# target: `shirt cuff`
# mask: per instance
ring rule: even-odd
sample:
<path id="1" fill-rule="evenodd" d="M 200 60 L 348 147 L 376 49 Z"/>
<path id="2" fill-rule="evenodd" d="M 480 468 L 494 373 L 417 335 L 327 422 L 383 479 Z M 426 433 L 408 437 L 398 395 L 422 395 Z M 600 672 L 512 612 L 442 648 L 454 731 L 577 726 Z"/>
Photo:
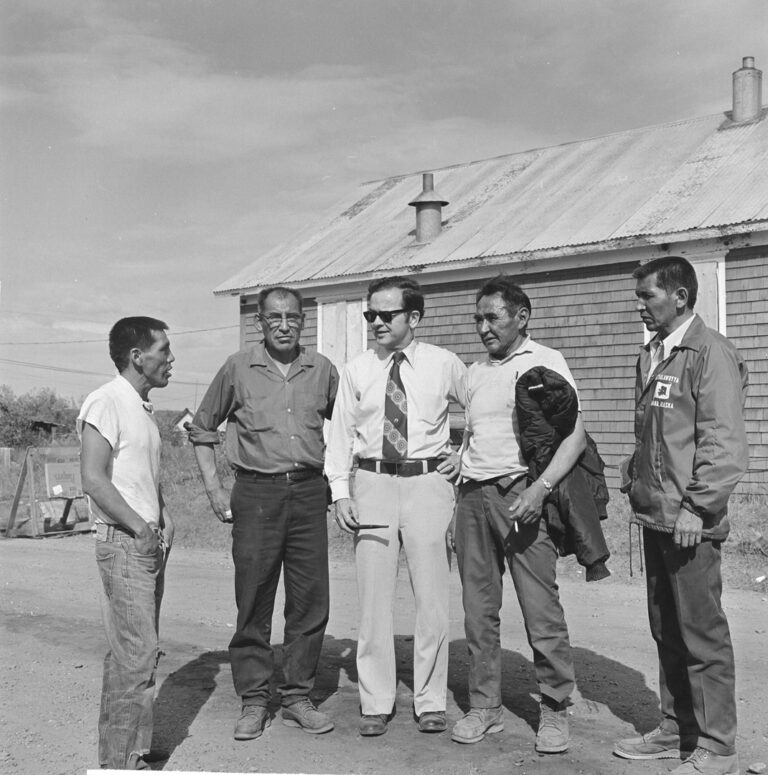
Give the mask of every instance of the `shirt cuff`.
<path id="1" fill-rule="evenodd" d="M 332 501 L 335 502 L 343 498 L 350 498 L 349 481 L 347 477 L 343 479 L 338 479 L 330 483 Z"/>
<path id="2" fill-rule="evenodd" d="M 203 429 L 196 426 L 190 426 L 189 431 L 189 441 L 193 444 L 218 444 L 220 440 L 219 434 L 217 430 L 209 431 Z"/>

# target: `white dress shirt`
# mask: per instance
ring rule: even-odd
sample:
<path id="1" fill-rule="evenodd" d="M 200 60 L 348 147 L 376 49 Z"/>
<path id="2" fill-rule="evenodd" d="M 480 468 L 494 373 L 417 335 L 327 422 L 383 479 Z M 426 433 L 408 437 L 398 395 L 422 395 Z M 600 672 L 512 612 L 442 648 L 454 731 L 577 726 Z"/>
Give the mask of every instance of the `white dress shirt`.
<path id="1" fill-rule="evenodd" d="M 325 467 L 334 500 L 349 497 L 349 479 L 354 457 L 381 459 L 384 419 L 385 391 L 394 353 L 376 347 L 358 355 L 343 368 L 328 436 Z M 433 458 L 449 451 L 449 402 L 456 402 L 464 406 L 466 367 L 455 354 L 443 348 L 414 340 L 404 349 L 405 358 L 400 367 L 400 375 L 406 392 L 408 411 L 408 459 Z"/>

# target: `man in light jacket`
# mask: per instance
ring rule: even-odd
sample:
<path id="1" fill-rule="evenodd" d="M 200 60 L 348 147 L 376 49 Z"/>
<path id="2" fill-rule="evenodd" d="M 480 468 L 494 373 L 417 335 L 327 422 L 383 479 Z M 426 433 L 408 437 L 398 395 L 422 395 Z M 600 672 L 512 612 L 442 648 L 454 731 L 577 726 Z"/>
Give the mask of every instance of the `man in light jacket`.
<path id="1" fill-rule="evenodd" d="M 648 262 L 635 270 L 637 307 L 646 328 L 656 336 L 642 349 L 637 365 L 635 425 L 636 447 L 627 467 L 623 490 L 628 492 L 636 521 L 643 526 L 650 627 L 658 648 L 662 720 L 656 728 L 643 736 L 619 741 L 613 753 L 627 759 L 685 758 L 673 775 L 735 775 L 739 770 L 735 747 L 736 719 L 734 658 L 727 619 L 721 607 L 721 545 L 728 535 L 727 505 L 730 494 L 748 467 L 748 447 L 743 416 L 747 385 L 747 367 L 735 347 L 723 336 L 707 327 L 693 311 L 698 292 L 694 268 L 683 258 L 665 257 Z"/>

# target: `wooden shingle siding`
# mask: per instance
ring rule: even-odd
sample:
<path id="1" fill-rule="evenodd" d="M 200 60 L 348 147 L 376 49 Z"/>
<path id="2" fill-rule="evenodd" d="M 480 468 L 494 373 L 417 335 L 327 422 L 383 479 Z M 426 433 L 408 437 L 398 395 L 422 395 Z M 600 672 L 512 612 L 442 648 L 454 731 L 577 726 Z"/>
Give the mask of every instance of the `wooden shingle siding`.
<path id="1" fill-rule="evenodd" d="M 261 340 L 261 335 L 256 326 L 255 317 L 259 306 L 253 302 L 248 304 L 241 304 L 240 309 L 241 349 L 251 346 Z"/>
<path id="2" fill-rule="evenodd" d="M 768 487 L 768 434 L 767 430 L 768 417 L 768 245 L 732 251 L 726 258 L 727 335 L 739 350 L 747 363 L 749 371 L 749 389 L 745 412 L 750 450 L 750 469 L 739 487 L 740 492 L 765 492 Z"/>
<path id="3" fill-rule="evenodd" d="M 626 263 L 555 272 L 521 274 L 519 282 L 532 300 L 533 313 L 529 328 L 533 339 L 563 352 L 579 388 L 585 426 L 596 441 L 606 465 L 606 477 L 611 488 L 619 487 L 619 463 L 633 448 L 633 421 L 635 362 L 645 335 L 635 307 L 633 271 L 636 264 Z M 768 411 L 768 246 L 731 251 L 726 258 L 726 311 L 728 336 L 740 350 L 750 370 L 750 387 L 746 415 L 751 457 L 750 470 L 737 491 L 767 491 L 768 483 Z M 478 281 L 463 281 L 425 287 L 426 312 L 417 332 L 420 340 L 451 349 L 468 365 L 486 355 L 476 332 L 473 319 Z M 317 346 L 317 305 L 315 299 L 305 299 L 306 320 L 301 342 L 313 351 Z M 241 340 L 245 347 L 262 339 L 254 324 L 255 304 L 241 306 Z M 464 420 L 458 407 L 451 407 L 455 423 Z M 373 345 L 368 326 L 368 347 Z"/>

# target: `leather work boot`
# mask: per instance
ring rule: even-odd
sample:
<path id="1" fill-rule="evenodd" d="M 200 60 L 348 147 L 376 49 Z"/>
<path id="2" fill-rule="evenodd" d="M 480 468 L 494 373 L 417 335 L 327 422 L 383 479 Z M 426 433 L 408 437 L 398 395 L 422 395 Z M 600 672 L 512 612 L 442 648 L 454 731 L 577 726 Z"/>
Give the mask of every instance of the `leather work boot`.
<path id="1" fill-rule="evenodd" d="M 681 764 L 670 772 L 669 775 L 739 775 L 739 764 L 737 754 L 727 755 L 720 755 L 698 746 L 691 755 Z"/>
<path id="2" fill-rule="evenodd" d="M 328 715 L 318 710 L 308 698 L 305 697 L 290 705 L 282 707 L 283 724 L 288 726 L 299 727 L 304 731 L 311 734 L 321 734 L 334 730 L 334 724 Z"/>
<path id="3" fill-rule="evenodd" d="M 439 733 L 445 731 L 447 727 L 445 713 L 444 711 L 432 711 L 421 714 L 418 719 L 418 728 L 420 732 L 431 733 Z"/>
<path id="4" fill-rule="evenodd" d="M 243 705 L 241 714 L 235 726 L 234 735 L 234 740 L 248 740 L 257 738 L 261 736 L 265 728 L 269 726 L 271 722 L 267 707 L 255 705 Z"/>
<path id="5" fill-rule="evenodd" d="M 385 714 L 363 714 L 360 719 L 359 726 L 359 732 L 361 736 L 371 737 L 378 736 L 386 733 L 388 727 L 389 715 Z"/>
<path id="6" fill-rule="evenodd" d="M 637 760 L 666 759 L 671 758 L 679 759 L 681 754 L 680 749 L 680 736 L 678 732 L 668 731 L 662 722 L 658 727 L 639 737 L 622 739 L 615 744 L 613 753 L 617 756 L 628 759 Z"/>
<path id="7" fill-rule="evenodd" d="M 556 703 L 542 699 L 540 706 L 539 724 L 535 744 L 535 750 L 540 753 L 560 753 L 566 751 L 569 745 L 570 739 L 567 709 L 567 701 Z"/>
<path id="8" fill-rule="evenodd" d="M 496 733 L 503 730 L 503 713 L 501 705 L 494 708 L 471 708 L 469 712 L 456 723 L 452 732 L 451 739 L 456 742 L 464 744 L 476 743 L 482 740 L 486 734 Z"/>

